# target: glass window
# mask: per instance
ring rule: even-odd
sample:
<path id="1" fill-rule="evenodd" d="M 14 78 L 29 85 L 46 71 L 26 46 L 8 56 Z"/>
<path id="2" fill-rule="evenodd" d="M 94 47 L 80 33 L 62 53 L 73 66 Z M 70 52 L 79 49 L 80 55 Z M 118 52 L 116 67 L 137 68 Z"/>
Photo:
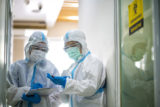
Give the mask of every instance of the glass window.
<path id="1" fill-rule="evenodd" d="M 143 0 L 143 17 L 144 15 L 143 22 L 143 27 L 138 30 L 132 34 L 130 36 L 129 31 L 129 14 L 128 7 L 132 2 L 137 0 L 120 0 L 120 44 L 121 58 L 120 62 L 121 66 L 121 101 L 122 107 L 154 107 L 154 81 L 153 70 L 154 72 L 153 65 L 154 61 L 153 54 L 153 44 L 152 25 L 152 0 Z"/>

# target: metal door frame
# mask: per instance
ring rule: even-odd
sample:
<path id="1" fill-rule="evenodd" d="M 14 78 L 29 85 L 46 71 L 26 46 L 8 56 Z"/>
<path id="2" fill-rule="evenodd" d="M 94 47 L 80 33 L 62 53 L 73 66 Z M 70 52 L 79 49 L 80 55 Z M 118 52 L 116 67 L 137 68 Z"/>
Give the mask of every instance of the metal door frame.
<path id="1" fill-rule="evenodd" d="M 115 71 L 116 69 L 115 73 L 116 71 L 115 75 L 116 73 L 115 78 L 116 76 L 115 80 L 116 78 L 116 107 L 121 107 L 121 95 L 120 91 L 121 93 L 121 90 L 120 86 L 121 88 L 120 81 L 121 81 L 120 78 L 121 78 L 120 73 L 120 40 L 119 42 L 120 38 L 120 6 L 119 8 L 120 1 L 118 0 L 114 0 L 114 8 L 115 6 L 114 11 L 114 18 L 115 16 L 114 21 L 114 36 L 115 40 L 114 38 L 115 44 L 115 57 L 116 67 Z"/>
<path id="2" fill-rule="evenodd" d="M 0 41 L 1 45 L 0 50 L 0 80 L 1 78 L 0 85 L 1 85 L 0 92 L 0 107 L 7 107 L 6 100 L 6 87 L 7 89 L 6 75 L 9 68 L 10 62 L 10 55 L 11 39 L 11 33 L 12 25 L 11 27 L 12 19 L 11 21 L 12 16 L 11 7 L 12 0 L 0 0 L 0 15 L 1 13 L 0 22 Z"/>
<path id="3" fill-rule="evenodd" d="M 159 85 L 160 79 L 160 65 L 159 67 L 160 61 L 160 1 L 158 0 L 153 0 L 152 3 L 152 7 L 153 7 L 152 11 L 153 15 L 153 29 L 154 51 L 155 60 L 154 67 L 154 85 L 155 103 L 155 107 L 160 107 L 160 83 Z M 114 9 L 115 15 L 115 20 L 114 18 L 115 32 L 114 30 L 115 37 L 115 49 L 116 55 L 115 62 L 117 62 L 116 65 L 116 107 L 121 107 L 121 96 L 120 89 L 121 91 L 120 80 L 121 82 L 120 77 L 120 40 L 119 42 L 120 36 L 120 4 L 119 6 L 120 2 L 119 0 L 114 0 L 115 6 L 114 4 L 115 10 Z"/>
<path id="4" fill-rule="evenodd" d="M 155 95 L 154 93 L 155 99 L 155 107 L 160 107 L 160 101 L 159 103 L 160 99 L 160 65 L 159 67 L 160 63 L 160 1 L 158 0 L 153 0 L 152 2 L 153 6 L 152 4 L 153 10 L 152 8 L 153 12 L 152 10 L 153 14 L 153 38 L 154 42 L 153 40 L 154 44 L 154 61 L 155 59 L 154 68 L 154 89 Z"/>

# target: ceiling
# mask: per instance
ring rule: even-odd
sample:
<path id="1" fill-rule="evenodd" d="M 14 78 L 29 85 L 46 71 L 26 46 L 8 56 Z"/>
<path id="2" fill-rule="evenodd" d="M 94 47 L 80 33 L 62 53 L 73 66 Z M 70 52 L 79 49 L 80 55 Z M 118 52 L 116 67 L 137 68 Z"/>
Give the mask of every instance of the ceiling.
<path id="1" fill-rule="evenodd" d="M 65 1 L 64 2 L 64 3 L 60 12 L 58 19 L 58 21 L 65 21 L 78 22 L 78 8 L 79 6 L 78 1 L 70 2 L 72 1 L 67 0 Z"/>
<path id="2" fill-rule="evenodd" d="M 23 28 L 27 27 L 35 28 L 39 26 L 39 28 L 51 27 L 54 26 L 54 25 L 58 18 L 58 21 L 78 21 L 78 0 L 14 0 L 13 5 L 13 13 L 14 27 L 17 28 Z"/>

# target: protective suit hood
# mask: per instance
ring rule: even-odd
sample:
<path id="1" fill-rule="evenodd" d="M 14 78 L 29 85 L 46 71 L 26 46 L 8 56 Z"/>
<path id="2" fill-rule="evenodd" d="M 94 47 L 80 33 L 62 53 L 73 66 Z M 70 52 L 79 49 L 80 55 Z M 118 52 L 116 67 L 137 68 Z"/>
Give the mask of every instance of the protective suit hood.
<path id="1" fill-rule="evenodd" d="M 71 41 L 75 41 L 79 42 L 82 46 L 82 54 L 85 55 L 88 51 L 86 40 L 86 38 L 84 32 L 83 32 L 80 30 L 70 30 L 72 31 L 68 31 L 65 35 L 64 37 L 64 41 L 65 45 L 66 43 Z"/>
<path id="2" fill-rule="evenodd" d="M 46 43 L 46 44 L 48 48 L 48 43 L 47 39 L 44 34 L 44 33 L 38 31 L 36 32 L 35 32 L 31 35 L 27 44 L 25 47 L 25 54 L 27 62 L 29 60 L 29 56 L 30 54 L 29 55 L 29 50 L 32 45 L 36 45 L 37 43 L 42 42 Z"/>

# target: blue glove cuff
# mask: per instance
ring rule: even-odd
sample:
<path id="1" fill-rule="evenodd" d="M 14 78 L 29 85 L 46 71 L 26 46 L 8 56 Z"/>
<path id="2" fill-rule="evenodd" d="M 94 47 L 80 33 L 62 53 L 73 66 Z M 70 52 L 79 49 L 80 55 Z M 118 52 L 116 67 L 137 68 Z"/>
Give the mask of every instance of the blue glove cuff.
<path id="1" fill-rule="evenodd" d="M 31 85 L 31 89 L 36 89 L 43 88 L 43 85 L 39 83 L 34 83 Z"/>
<path id="2" fill-rule="evenodd" d="M 41 97 L 39 95 L 35 93 L 34 95 L 25 95 L 25 93 L 24 93 L 21 98 L 25 101 L 26 101 L 37 104 L 40 103 L 41 99 Z"/>
<path id="3" fill-rule="evenodd" d="M 56 84 L 64 86 L 62 87 L 65 88 L 66 83 L 66 79 L 67 77 L 56 76 L 52 77 L 51 75 L 47 73 L 47 78 L 49 78 L 52 82 Z"/>

